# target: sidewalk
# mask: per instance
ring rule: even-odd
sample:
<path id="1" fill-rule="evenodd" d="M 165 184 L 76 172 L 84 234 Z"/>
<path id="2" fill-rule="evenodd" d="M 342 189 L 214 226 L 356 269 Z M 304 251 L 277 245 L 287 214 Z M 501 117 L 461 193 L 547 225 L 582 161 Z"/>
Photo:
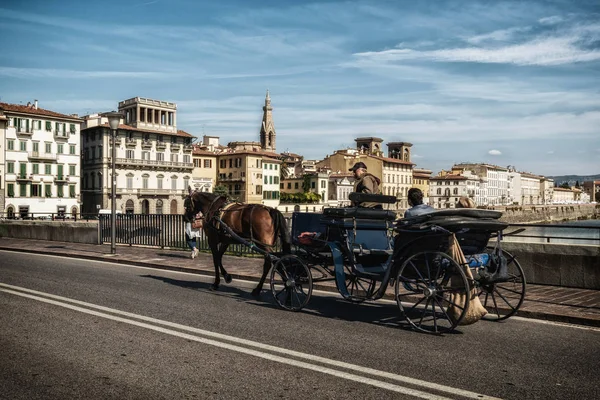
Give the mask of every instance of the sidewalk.
<path id="1" fill-rule="evenodd" d="M 98 260 L 170 270 L 182 271 L 213 276 L 214 270 L 210 253 L 201 253 L 194 261 L 190 257 L 190 251 L 142 247 L 117 246 L 117 255 L 110 255 L 110 244 L 98 245 L 26 239 L 0 238 L 0 249 Z M 600 290 L 593 290 L 528 284 L 526 298 L 517 316 L 593 326 L 600 326 Z M 262 268 L 262 258 L 236 257 L 225 255 L 222 263 L 233 278 L 258 281 Z M 320 290 L 336 291 L 335 285 L 325 283 L 314 286 Z M 393 290 L 388 293 L 393 300 Z M 268 281 L 263 288 L 268 289 Z"/>

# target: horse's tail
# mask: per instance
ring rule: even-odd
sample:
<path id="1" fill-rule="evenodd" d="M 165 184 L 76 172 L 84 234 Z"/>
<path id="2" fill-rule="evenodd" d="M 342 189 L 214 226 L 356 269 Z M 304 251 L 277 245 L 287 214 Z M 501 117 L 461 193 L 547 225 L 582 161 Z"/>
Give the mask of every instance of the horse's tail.
<path id="1" fill-rule="evenodd" d="M 291 254 L 291 242 L 286 220 L 282 213 L 278 210 L 272 207 L 269 212 L 274 223 L 275 227 L 275 236 L 279 235 L 282 249 L 285 254 Z"/>

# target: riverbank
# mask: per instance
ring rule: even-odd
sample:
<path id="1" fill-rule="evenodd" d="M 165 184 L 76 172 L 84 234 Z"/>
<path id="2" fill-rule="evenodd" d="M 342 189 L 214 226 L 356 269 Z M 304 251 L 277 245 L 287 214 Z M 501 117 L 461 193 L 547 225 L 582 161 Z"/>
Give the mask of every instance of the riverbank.
<path id="1" fill-rule="evenodd" d="M 600 205 L 594 204 L 583 204 L 579 205 L 556 205 L 540 206 L 506 207 L 497 207 L 493 209 L 504 212 L 501 220 L 511 224 L 522 223 L 555 223 L 567 221 L 599 219 L 600 215 Z"/>

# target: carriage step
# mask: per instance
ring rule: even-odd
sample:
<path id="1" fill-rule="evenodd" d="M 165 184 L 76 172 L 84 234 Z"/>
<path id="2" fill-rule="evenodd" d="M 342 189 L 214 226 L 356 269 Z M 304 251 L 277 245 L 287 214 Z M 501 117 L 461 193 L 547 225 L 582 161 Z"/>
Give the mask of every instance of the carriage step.
<path id="1" fill-rule="evenodd" d="M 392 255 L 394 250 L 390 249 L 369 249 L 353 248 L 353 252 L 354 254 L 363 255 Z"/>

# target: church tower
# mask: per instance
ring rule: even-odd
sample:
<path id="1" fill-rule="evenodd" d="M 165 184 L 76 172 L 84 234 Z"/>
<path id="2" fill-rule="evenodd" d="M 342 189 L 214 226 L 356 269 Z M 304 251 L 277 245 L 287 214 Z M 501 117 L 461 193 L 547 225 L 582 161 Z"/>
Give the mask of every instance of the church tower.
<path id="1" fill-rule="evenodd" d="M 272 115 L 271 99 L 270 98 L 269 92 L 267 89 L 265 101 L 265 105 L 263 108 L 263 116 L 261 129 L 260 133 L 260 137 L 261 149 L 269 151 L 276 152 L 276 134 L 273 122 Z"/>

